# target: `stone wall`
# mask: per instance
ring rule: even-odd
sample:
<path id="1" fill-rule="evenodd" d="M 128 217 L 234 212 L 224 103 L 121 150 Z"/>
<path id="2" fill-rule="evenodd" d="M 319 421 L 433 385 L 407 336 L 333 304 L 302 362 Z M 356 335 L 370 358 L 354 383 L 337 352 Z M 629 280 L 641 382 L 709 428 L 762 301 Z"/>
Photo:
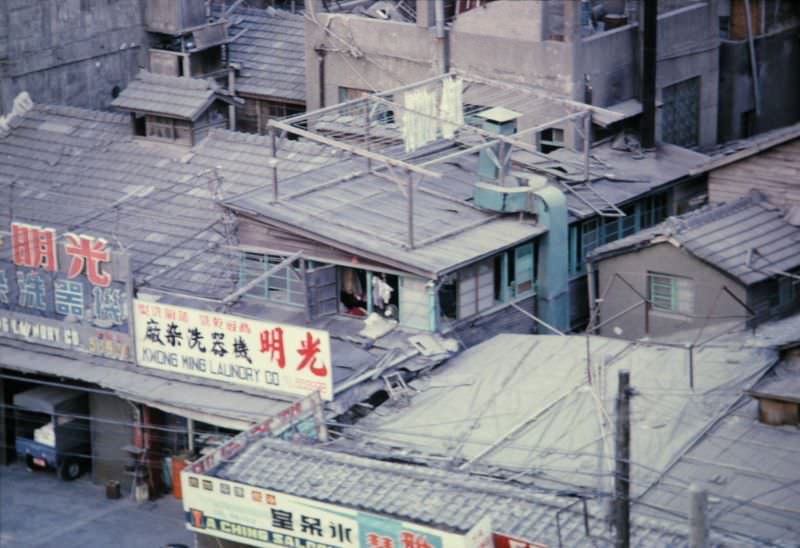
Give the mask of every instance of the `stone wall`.
<path id="1" fill-rule="evenodd" d="M 117 92 L 125 87 L 144 62 L 142 45 L 145 41 L 142 0 L 3 0 L 0 4 L 0 112 L 8 111 L 16 94 L 27 90 L 34 102 L 60 104 L 99 109 L 106 108 Z"/>

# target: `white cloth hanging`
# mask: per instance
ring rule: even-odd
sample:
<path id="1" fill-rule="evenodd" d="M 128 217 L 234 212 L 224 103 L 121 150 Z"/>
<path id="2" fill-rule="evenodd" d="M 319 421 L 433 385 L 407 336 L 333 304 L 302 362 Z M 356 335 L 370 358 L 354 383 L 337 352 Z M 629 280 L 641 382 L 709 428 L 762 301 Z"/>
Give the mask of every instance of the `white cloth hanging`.
<path id="1" fill-rule="evenodd" d="M 404 94 L 404 110 L 402 114 L 402 131 L 406 152 L 411 152 L 427 144 L 436 140 L 438 127 L 436 93 L 425 89 L 410 90 Z"/>
<path id="2" fill-rule="evenodd" d="M 460 78 L 445 78 L 442 82 L 442 93 L 440 107 L 440 117 L 442 121 L 441 127 L 443 139 L 451 139 L 455 136 L 455 131 L 464 125 L 463 104 L 463 80 Z"/>
<path id="3" fill-rule="evenodd" d="M 381 278 L 378 276 L 373 276 L 373 292 L 372 290 L 373 303 L 377 308 L 382 309 L 390 302 L 392 293 L 394 291 L 392 287 Z"/>

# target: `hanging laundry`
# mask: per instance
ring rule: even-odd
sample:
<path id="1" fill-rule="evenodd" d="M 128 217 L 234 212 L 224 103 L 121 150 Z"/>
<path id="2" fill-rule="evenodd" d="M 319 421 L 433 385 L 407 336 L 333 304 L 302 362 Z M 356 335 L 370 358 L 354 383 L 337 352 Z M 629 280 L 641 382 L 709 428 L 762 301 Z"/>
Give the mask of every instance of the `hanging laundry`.
<path id="1" fill-rule="evenodd" d="M 402 114 L 402 131 L 406 152 L 411 152 L 427 144 L 436 140 L 438 127 L 438 117 L 435 91 L 424 89 L 418 89 L 404 93 L 404 110 Z"/>
<path id="2" fill-rule="evenodd" d="M 440 107 L 440 112 L 442 136 L 446 139 L 452 139 L 457 129 L 464 125 L 463 104 L 463 80 L 460 78 L 445 78 L 442 83 L 442 93 Z"/>
<path id="3" fill-rule="evenodd" d="M 373 289 L 372 293 L 373 299 L 373 303 L 377 308 L 382 309 L 389 304 L 393 290 L 391 286 L 378 276 L 373 276 Z"/>

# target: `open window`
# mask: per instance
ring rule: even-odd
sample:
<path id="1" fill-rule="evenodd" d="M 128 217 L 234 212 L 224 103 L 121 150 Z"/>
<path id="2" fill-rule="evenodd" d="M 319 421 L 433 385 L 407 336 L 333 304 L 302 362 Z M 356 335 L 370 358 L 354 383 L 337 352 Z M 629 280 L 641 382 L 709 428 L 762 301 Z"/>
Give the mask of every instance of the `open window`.
<path id="1" fill-rule="evenodd" d="M 500 303 L 505 303 L 534 294 L 535 288 L 535 256 L 536 250 L 534 242 L 528 242 L 503 251 L 490 258 L 466 267 L 456 272 L 447 275 L 439 282 L 437 295 L 439 316 L 442 321 L 447 322 L 469 318 L 491 308 Z"/>
<path id="2" fill-rule="evenodd" d="M 365 316 L 371 312 L 376 312 L 388 318 L 399 319 L 399 283 L 398 276 L 384 273 L 374 272 L 352 267 L 339 267 L 339 296 L 340 308 L 344 314 L 359 317 Z"/>

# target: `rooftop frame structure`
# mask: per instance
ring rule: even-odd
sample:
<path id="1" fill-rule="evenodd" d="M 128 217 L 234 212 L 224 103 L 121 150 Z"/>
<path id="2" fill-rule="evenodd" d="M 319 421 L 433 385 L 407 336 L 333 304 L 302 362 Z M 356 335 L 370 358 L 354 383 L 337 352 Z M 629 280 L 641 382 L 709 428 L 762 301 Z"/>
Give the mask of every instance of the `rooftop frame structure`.
<path id="1" fill-rule="evenodd" d="M 271 120 L 273 146 L 277 148 L 277 140 L 293 134 L 365 159 L 365 172 L 384 177 L 407 189 L 409 227 L 408 246 L 414 248 L 413 225 L 413 205 L 415 189 L 425 177 L 437 179 L 443 177 L 437 167 L 465 155 L 483 151 L 499 171 L 498 184 L 505 185 L 513 153 L 522 151 L 535 158 L 555 161 L 537 148 L 535 140 L 537 134 L 544 130 L 570 123 L 583 142 L 583 165 L 569 165 L 569 172 L 582 171 L 582 177 L 559 177 L 560 172 L 551 167 L 514 158 L 513 165 L 517 171 L 546 176 L 600 215 L 606 217 L 623 217 L 624 213 L 593 190 L 590 183 L 594 176 L 591 169 L 591 141 L 589 137 L 593 113 L 602 114 L 605 119 L 614 121 L 623 119 L 623 114 L 553 95 L 546 91 L 518 84 L 490 80 L 458 71 L 452 71 L 429 79 L 281 120 Z M 441 104 L 444 82 L 449 79 L 460 79 L 462 83 L 462 107 L 464 123 L 456 125 L 437 108 L 435 113 L 409 108 L 402 99 L 405 95 L 423 90 L 434 95 L 437 106 Z M 436 125 L 437 138 L 417 150 L 406 152 L 402 123 L 407 115 L 415 116 Z M 483 129 L 480 114 L 499 106 L 516 114 L 518 129 L 512 135 L 503 135 Z M 273 201 L 279 201 L 277 168 L 273 168 Z M 450 124 L 453 137 L 445 138 L 443 129 Z M 326 187 L 336 181 L 321 183 Z"/>

